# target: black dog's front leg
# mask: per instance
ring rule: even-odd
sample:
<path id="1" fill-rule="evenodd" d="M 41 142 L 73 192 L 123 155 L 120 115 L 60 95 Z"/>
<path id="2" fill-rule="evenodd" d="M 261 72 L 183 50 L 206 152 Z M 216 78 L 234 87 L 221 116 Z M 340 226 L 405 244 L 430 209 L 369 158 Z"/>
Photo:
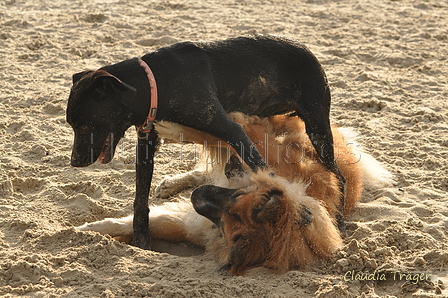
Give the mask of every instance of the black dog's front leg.
<path id="1" fill-rule="evenodd" d="M 157 142 L 157 134 L 153 131 L 139 136 L 136 152 L 136 193 L 134 203 L 134 212 L 133 227 L 134 233 L 132 245 L 144 249 L 150 249 L 150 237 L 148 213 L 149 215 L 148 199 L 153 172 L 154 164 L 154 154 L 156 150 Z"/>

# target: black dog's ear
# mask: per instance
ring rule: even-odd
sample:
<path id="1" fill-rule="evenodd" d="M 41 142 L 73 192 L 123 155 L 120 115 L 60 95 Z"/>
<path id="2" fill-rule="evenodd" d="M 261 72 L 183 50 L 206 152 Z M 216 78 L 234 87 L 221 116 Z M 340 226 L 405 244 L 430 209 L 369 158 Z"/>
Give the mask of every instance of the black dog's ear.
<path id="1" fill-rule="evenodd" d="M 111 87 L 117 92 L 121 92 L 119 93 L 130 91 L 136 92 L 136 89 L 132 86 L 122 81 L 113 75 L 103 70 L 97 70 L 99 71 L 95 71 L 91 78 L 92 79 L 91 84 L 91 88 L 93 88 L 106 91 L 110 87 Z"/>
<path id="2" fill-rule="evenodd" d="M 81 78 L 90 73 L 92 73 L 95 71 L 91 70 L 85 70 L 87 71 L 80 72 L 73 75 L 72 78 L 73 84 L 74 84 L 81 79 Z"/>
<path id="3" fill-rule="evenodd" d="M 221 217 L 233 195 L 238 189 L 229 189 L 215 186 L 211 185 L 204 185 L 194 190 L 191 196 L 191 199 L 193 206 L 197 213 L 209 219 L 217 225 L 219 226 L 220 221 Z"/>
<path id="4" fill-rule="evenodd" d="M 121 93 L 129 91 L 135 92 L 138 90 L 132 86 L 120 80 L 116 77 L 111 75 L 106 81 L 107 82 L 111 85 L 114 90 Z"/>
<path id="5" fill-rule="evenodd" d="M 232 155 L 229 159 L 225 166 L 225 176 L 229 179 L 233 178 L 234 177 L 243 177 L 245 172 L 243 168 L 241 160 L 235 155 Z"/>
<path id="6" fill-rule="evenodd" d="M 96 101 L 101 101 L 108 96 L 114 98 L 115 93 L 121 93 L 125 92 L 130 91 L 136 92 L 136 89 L 128 84 L 122 81 L 113 75 L 103 70 L 99 70 L 95 71 L 88 71 L 76 74 L 73 76 L 73 80 L 78 80 L 78 84 L 82 84 L 82 89 L 90 91 Z"/>
<path id="7" fill-rule="evenodd" d="M 131 91 L 136 92 L 136 89 L 132 86 L 122 81 L 118 78 L 106 71 L 102 70 L 93 71 L 89 70 L 72 75 L 73 84 L 79 81 L 84 77 L 85 81 L 83 85 L 83 89 L 93 89 L 100 94 L 104 94 L 111 88 L 117 92 L 123 93 L 121 92 Z"/>

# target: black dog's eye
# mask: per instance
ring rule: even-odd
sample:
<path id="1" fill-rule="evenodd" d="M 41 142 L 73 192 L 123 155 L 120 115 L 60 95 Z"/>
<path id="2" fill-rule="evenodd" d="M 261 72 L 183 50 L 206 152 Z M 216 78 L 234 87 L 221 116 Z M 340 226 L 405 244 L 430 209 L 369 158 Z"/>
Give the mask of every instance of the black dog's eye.
<path id="1" fill-rule="evenodd" d="M 90 128 L 86 125 L 81 127 L 82 130 L 86 130 Z"/>

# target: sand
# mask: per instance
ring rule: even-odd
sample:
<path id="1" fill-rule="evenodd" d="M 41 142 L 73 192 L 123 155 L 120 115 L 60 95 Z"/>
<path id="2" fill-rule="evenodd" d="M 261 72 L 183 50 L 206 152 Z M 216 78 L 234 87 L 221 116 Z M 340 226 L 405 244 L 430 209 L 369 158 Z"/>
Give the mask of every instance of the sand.
<path id="1" fill-rule="evenodd" d="M 346 0 L 334 1 L 226 0 L 212 1 L 196 0 L 150 1 L 80 0 L 76 1 L 50 0 L 31 1 L 0 0 L 0 297 L 370 297 L 448 297 L 448 78 L 448 5 L 446 1 L 428 0 Z M 72 168 L 69 163 L 73 138 L 72 130 L 65 120 L 65 110 L 72 74 L 145 54 L 165 45 L 184 40 L 214 40 L 244 35 L 249 33 L 271 33 L 293 37 L 307 44 L 320 60 L 328 76 L 333 98 L 331 117 L 333 124 L 358 129 L 363 146 L 394 174 L 396 182 L 391 188 L 365 192 L 361 203 L 348 219 L 348 233 L 343 246 L 331 260 L 319 263 L 309 269 L 298 270 L 279 275 L 264 269 L 256 269 L 241 277 L 230 276 L 219 270 L 214 262 L 200 254 L 189 256 L 194 250 L 184 245 L 175 247 L 173 251 L 184 256 L 138 249 L 97 234 L 76 232 L 73 227 L 88 221 L 131 214 L 134 191 L 134 128 L 129 130 L 119 146 L 115 159 L 108 165 L 95 164 L 86 168 Z M 166 175 L 182 173 L 194 168 L 199 148 L 194 146 L 166 145 L 158 154 L 152 192 Z M 190 196 L 191 189 L 169 200 Z M 150 196 L 151 203 L 159 204 L 163 201 Z"/>

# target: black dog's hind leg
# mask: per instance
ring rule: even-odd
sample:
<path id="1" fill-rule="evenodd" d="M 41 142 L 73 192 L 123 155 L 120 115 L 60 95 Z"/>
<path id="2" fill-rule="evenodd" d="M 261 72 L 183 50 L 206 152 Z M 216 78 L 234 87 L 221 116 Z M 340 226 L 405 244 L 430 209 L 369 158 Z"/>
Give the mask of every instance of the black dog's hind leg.
<path id="1" fill-rule="evenodd" d="M 134 211 L 133 226 L 134 232 L 132 245 L 144 249 L 150 249 L 150 242 L 149 221 L 148 216 L 149 212 L 148 199 L 153 172 L 154 164 L 154 154 L 156 150 L 158 136 L 153 130 L 152 132 L 140 135 L 140 132 L 136 152 L 136 191 L 134 203 Z"/>
<path id="2" fill-rule="evenodd" d="M 339 181 L 341 196 L 339 208 L 339 214 L 336 216 L 338 228 L 343 236 L 346 232 L 345 222 L 343 216 L 345 208 L 346 181 L 337 164 L 337 156 L 335 156 L 333 138 L 329 121 L 327 117 L 315 117 L 320 114 L 319 112 L 308 118 L 306 114 L 300 117 L 304 120 L 306 127 L 306 131 L 322 163 L 327 169 L 335 174 Z"/>
<path id="3" fill-rule="evenodd" d="M 309 135 L 310 139 L 322 162 L 327 168 L 329 170 L 335 174 L 339 181 L 339 185 L 341 193 L 341 196 L 339 208 L 339 212 L 336 216 L 338 228 L 343 236 L 346 234 L 346 230 L 345 223 L 343 215 L 345 210 L 346 184 L 346 181 L 339 168 L 337 164 L 336 157 L 334 151 L 333 139 L 330 129 L 328 137 L 328 133 L 324 134 L 310 133 Z"/>

